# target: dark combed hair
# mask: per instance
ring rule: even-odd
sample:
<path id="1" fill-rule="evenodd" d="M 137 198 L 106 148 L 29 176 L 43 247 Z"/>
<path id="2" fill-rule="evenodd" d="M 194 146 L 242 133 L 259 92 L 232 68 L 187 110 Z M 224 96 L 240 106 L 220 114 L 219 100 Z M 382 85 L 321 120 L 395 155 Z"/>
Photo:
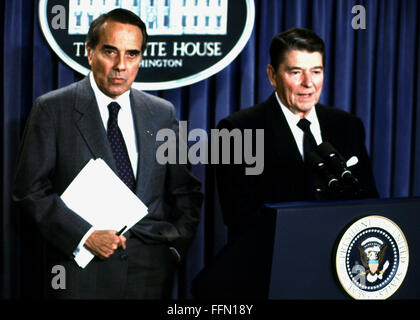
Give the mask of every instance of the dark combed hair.
<path id="1" fill-rule="evenodd" d="M 324 42 L 316 33 L 309 29 L 301 28 L 292 28 L 281 33 L 274 37 L 271 43 L 270 48 L 270 63 L 275 70 L 277 70 L 279 66 L 284 60 L 287 53 L 293 50 L 306 51 L 311 52 L 320 52 L 322 56 L 323 62 L 324 67 L 325 65 L 325 46 Z"/>
<path id="2" fill-rule="evenodd" d="M 128 10 L 118 8 L 101 15 L 91 22 L 86 41 L 90 48 L 95 48 L 99 41 L 99 32 L 100 28 L 105 22 L 109 20 L 121 23 L 134 25 L 138 27 L 141 31 L 143 36 L 142 47 L 142 54 L 146 50 L 148 37 L 146 29 L 146 26 L 139 16 Z"/>

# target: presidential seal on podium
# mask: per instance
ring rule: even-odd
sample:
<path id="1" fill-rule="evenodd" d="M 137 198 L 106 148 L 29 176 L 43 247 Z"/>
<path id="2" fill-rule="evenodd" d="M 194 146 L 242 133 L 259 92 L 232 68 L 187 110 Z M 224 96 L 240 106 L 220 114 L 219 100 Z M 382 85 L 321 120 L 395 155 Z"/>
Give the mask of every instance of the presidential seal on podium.
<path id="1" fill-rule="evenodd" d="M 387 299 L 396 292 L 404 280 L 407 272 L 409 260 L 409 252 L 406 239 L 400 228 L 392 221 L 386 217 L 378 216 L 367 216 L 358 220 L 346 229 L 338 244 L 336 252 L 336 268 L 339 281 L 346 292 L 355 299 Z"/>

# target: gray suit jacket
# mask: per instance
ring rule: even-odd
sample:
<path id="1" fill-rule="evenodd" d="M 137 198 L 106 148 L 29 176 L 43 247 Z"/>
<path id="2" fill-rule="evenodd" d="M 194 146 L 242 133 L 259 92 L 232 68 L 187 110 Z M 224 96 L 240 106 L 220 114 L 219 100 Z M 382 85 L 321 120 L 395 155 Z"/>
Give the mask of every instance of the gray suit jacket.
<path id="1" fill-rule="evenodd" d="M 47 252 L 47 259 L 51 263 L 66 265 L 69 273 L 74 271 L 81 282 L 88 279 L 86 275 L 107 264 L 113 274 L 115 269 L 124 270 L 119 263 L 111 267 L 113 259 L 101 262 L 99 267 L 93 263 L 82 276 L 73 259 L 73 252 L 83 236 L 92 226 L 69 209 L 60 198 L 61 194 L 90 159 L 102 158 L 116 173 L 116 167 L 103 125 L 93 91 L 87 77 L 81 81 L 43 95 L 37 99 L 27 122 L 19 152 L 13 190 L 13 198 L 25 214 L 33 218 L 48 246 L 53 246 Z M 130 95 L 139 153 L 138 170 L 135 193 L 148 207 L 149 213 L 134 229 L 136 234 L 147 244 L 164 244 L 175 247 L 182 256 L 195 233 L 199 221 L 202 199 L 200 182 L 192 176 L 187 165 L 177 164 L 160 165 L 156 160 L 156 152 L 160 142 L 156 142 L 156 134 L 160 128 L 171 128 L 178 134 L 178 126 L 173 105 L 165 100 L 137 90 L 132 89 Z"/>

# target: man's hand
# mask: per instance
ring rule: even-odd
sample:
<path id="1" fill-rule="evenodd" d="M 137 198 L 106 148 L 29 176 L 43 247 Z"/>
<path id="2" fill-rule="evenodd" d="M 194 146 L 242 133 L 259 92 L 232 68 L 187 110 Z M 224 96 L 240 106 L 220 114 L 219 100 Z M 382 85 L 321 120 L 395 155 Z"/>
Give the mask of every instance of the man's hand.
<path id="1" fill-rule="evenodd" d="M 116 236 L 117 230 L 95 230 L 87 239 L 84 245 L 94 254 L 100 258 L 103 259 L 109 258 L 120 246 L 125 250 L 126 248 L 126 238 L 123 236 Z"/>

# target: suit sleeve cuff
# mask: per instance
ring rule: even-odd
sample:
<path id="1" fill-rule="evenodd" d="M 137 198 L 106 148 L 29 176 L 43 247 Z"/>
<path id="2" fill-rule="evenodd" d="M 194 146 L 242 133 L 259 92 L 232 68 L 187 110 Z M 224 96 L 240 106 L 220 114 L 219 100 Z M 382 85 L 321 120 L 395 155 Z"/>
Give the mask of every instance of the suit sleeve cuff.
<path id="1" fill-rule="evenodd" d="M 82 249 L 87 250 L 84 246 L 84 244 L 88 237 L 93 233 L 94 229 L 92 226 L 83 237 L 79 243 L 77 247 L 74 251 L 73 254 L 75 257 L 76 258 L 78 254 L 79 254 Z"/>

